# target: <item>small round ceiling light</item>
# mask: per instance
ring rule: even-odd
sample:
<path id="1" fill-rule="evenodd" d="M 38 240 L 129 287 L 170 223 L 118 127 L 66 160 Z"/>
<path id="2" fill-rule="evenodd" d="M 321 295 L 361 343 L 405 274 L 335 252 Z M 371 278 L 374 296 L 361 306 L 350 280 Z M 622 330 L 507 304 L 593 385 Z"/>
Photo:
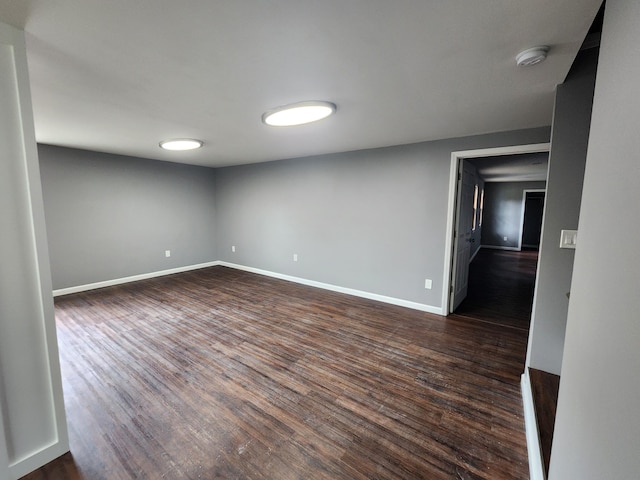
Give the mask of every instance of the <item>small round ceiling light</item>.
<path id="1" fill-rule="evenodd" d="M 262 115 L 262 120 L 266 125 L 273 126 L 292 126 L 301 125 L 317 121 L 325 118 L 336 112 L 336 105 L 332 103 L 324 101 L 304 101 L 276 108 L 267 112 Z"/>
<path id="2" fill-rule="evenodd" d="M 540 63 L 545 60 L 550 49 L 550 47 L 546 46 L 539 46 L 527 49 L 519 53 L 516 57 L 516 62 L 518 66 L 531 66 Z"/>
<path id="3" fill-rule="evenodd" d="M 184 151 L 197 149 L 203 147 L 203 142 L 199 140 L 193 139 L 173 139 L 160 142 L 159 145 L 162 149 L 173 151 Z"/>

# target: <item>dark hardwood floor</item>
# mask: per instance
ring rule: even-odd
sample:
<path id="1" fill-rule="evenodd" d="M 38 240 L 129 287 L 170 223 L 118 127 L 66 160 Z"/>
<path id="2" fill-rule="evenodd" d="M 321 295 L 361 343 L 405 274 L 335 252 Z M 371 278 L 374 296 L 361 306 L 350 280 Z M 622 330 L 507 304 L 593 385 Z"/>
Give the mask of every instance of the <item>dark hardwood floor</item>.
<path id="1" fill-rule="evenodd" d="M 469 272 L 469 285 L 468 296 L 454 312 L 458 315 L 506 326 L 528 330 L 531 316 L 536 274 L 538 255 L 537 250 L 507 251 L 482 248 L 471 262 Z"/>
<path id="2" fill-rule="evenodd" d="M 529 477 L 519 381 L 523 366 L 528 332 L 454 315 L 446 318 L 221 267 L 210 268 L 62 297 L 55 300 L 63 379 L 72 453 L 23 478 L 30 479 L 297 479 L 525 479 Z"/>
<path id="3" fill-rule="evenodd" d="M 532 368 L 529 368 L 529 373 L 537 426 L 538 430 L 545 474 L 548 474 L 549 470 L 557 405 L 559 390 L 560 376 Z"/>

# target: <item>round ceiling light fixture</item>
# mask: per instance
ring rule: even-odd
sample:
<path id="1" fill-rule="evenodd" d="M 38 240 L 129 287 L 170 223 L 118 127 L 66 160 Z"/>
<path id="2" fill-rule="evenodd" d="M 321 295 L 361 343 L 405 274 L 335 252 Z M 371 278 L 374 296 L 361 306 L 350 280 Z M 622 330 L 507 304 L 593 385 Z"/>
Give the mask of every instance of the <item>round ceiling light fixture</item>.
<path id="1" fill-rule="evenodd" d="M 531 48 L 527 49 L 519 53 L 516 57 L 516 62 L 518 66 L 531 66 L 540 63 L 545 60 L 550 49 L 550 46 L 538 46 Z"/>
<path id="2" fill-rule="evenodd" d="M 200 140 L 182 138 L 184 139 L 172 139 L 163 141 L 158 144 L 163 149 L 173 151 L 184 151 L 197 149 L 203 147 L 203 142 Z"/>
<path id="3" fill-rule="evenodd" d="M 330 102 L 322 101 L 304 101 L 296 103 L 282 106 L 267 112 L 262 115 L 262 120 L 266 125 L 273 126 L 292 126 L 301 125 L 317 121 L 325 118 L 336 112 L 336 105 Z"/>

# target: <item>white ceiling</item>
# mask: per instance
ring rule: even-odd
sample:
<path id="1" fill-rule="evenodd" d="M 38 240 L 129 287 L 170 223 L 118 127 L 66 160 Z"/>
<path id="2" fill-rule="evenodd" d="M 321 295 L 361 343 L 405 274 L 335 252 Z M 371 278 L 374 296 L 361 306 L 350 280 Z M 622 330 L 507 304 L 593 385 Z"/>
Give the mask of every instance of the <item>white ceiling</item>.
<path id="1" fill-rule="evenodd" d="M 0 20 L 25 29 L 37 136 L 39 142 L 199 165 L 224 166 L 550 125 L 555 86 L 564 79 L 598 9 L 601 0 L 186 0 L 0 0 Z M 327 100 L 338 104 L 337 114 L 322 122 L 298 127 L 273 128 L 261 123 L 261 113 L 274 107 L 303 100 Z M 552 46 L 548 60 L 533 68 L 517 68 L 514 59 L 519 50 L 542 44 Z M 158 141 L 175 137 L 200 138 L 206 145 L 194 153 L 161 152 Z"/>
<path id="2" fill-rule="evenodd" d="M 466 159 L 476 167 L 481 178 L 487 182 L 514 182 L 537 181 L 546 181 L 547 176 L 549 153 L 545 152 L 534 153 Z"/>

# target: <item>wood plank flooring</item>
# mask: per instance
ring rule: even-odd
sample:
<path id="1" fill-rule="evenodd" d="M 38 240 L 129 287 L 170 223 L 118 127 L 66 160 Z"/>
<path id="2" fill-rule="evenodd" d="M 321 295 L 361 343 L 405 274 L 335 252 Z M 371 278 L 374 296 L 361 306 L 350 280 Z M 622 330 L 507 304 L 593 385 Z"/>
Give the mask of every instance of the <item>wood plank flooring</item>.
<path id="1" fill-rule="evenodd" d="M 468 295 L 455 312 L 459 315 L 514 328 L 529 329 L 537 268 L 538 254 L 537 250 L 507 251 L 482 248 L 470 264 Z"/>
<path id="2" fill-rule="evenodd" d="M 426 479 L 491 480 L 529 478 L 519 381 L 524 366 L 527 332 L 454 316 L 446 318 L 221 267 L 210 268 L 62 297 L 55 300 L 63 379 L 72 453 L 23 478 L 31 480 L 108 479 Z"/>
<path id="3" fill-rule="evenodd" d="M 532 368 L 529 368 L 529 374 L 533 399 L 535 414 L 539 435 L 545 474 L 548 474 L 549 470 L 554 431 L 560 380 L 560 376 Z"/>

